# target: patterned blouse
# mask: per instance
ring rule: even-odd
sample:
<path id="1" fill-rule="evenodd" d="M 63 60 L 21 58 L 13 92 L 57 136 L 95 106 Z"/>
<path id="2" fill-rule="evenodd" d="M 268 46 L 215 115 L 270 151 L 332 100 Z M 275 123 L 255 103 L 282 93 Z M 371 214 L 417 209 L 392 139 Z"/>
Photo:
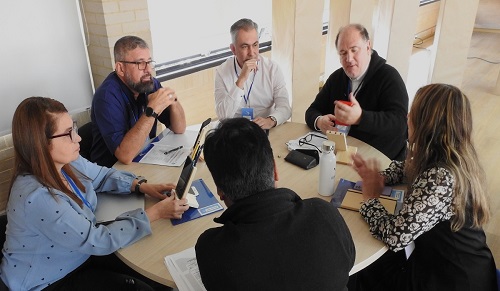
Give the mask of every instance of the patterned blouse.
<path id="1" fill-rule="evenodd" d="M 377 238 L 383 241 L 391 250 L 396 251 L 400 250 L 412 242 L 418 237 L 429 230 L 442 221 L 450 220 L 454 213 L 452 204 L 453 200 L 453 191 L 455 180 L 453 176 L 447 169 L 440 167 L 434 167 L 426 170 L 417 177 L 405 195 L 403 206 L 399 214 L 395 215 L 389 214 L 379 200 L 374 198 L 364 202 L 361 207 L 360 212 L 365 221 L 369 224 L 371 233 Z M 386 184 L 391 185 L 402 182 L 404 177 L 404 161 L 393 161 L 387 169 L 382 172 Z"/>

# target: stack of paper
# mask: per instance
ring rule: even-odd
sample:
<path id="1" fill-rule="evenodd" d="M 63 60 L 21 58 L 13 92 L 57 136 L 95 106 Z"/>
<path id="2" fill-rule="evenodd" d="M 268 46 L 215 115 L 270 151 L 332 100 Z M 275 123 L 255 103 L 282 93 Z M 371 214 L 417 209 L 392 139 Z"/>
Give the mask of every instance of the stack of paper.
<path id="1" fill-rule="evenodd" d="M 194 247 L 192 247 L 181 252 L 171 255 L 166 256 L 164 260 L 167 268 L 175 282 L 179 291 L 206 291 L 206 290 L 202 282 L 198 266 Z"/>

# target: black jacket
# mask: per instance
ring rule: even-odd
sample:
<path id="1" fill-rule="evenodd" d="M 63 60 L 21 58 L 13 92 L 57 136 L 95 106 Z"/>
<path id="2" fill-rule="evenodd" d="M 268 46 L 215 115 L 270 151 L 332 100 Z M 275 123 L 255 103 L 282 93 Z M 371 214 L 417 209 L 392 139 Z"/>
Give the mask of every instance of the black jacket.
<path id="1" fill-rule="evenodd" d="M 367 143 L 376 148 L 392 160 L 401 160 L 405 158 L 404 151 L 406 147 L 407 131 L 408 95 L 404 82 L 396 69 L 386 63 L 385 59 L 381 58 L 376 51 L 373 51 L 368 69 L 366 73 L 361 87 L 356 97 L 363 111 L 360 124 L 351 126 L 349 135 Z M 305 120 L 309 127 L 314 130 L 314 121 L 319 115 L 334 114 L 334 100 L 348 100 L 347 88 L 349 79 L 342 67 L 331 74 L 320 92 L 305 113 Z"/>
<path id="2" fill-rule="evenodd" d="M 319 198 L 314 198 L 303 200 L 290 189 L 279 188 L 265 191 L 238 201 L 227 209 L 220 217 L 213 220 L 225 225 L 206 230 L 199 238 L 195 248 L 198 264 L 203 282 L 207 290 L 347 290 L 348 273 L 354 264 L 355 256 L 355 248 L 348 228 L 338 210 L 331 204 Z"/>

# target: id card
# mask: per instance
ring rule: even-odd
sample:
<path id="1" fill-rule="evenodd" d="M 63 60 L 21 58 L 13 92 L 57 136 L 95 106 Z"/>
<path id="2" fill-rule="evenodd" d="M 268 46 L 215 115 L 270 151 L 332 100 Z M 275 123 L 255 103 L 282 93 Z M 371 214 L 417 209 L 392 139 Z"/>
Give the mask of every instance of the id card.
<path id="1" fill-rule="evenodd" d="M 252 121 L 254 119 L 254 115 L 253 108 L 247 107 L 243 107 L 241 110 L 242 117 L 245 118 L 246 118 Z"/>

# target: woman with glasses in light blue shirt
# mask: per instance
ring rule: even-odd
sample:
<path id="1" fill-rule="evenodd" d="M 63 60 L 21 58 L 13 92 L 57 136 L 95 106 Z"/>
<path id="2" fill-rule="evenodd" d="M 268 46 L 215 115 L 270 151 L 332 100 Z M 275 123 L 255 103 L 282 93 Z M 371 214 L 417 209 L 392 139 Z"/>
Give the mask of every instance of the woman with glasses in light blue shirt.
<path id="1" fill-rule="evenodd" d="M 79 137 L 70 116 L 63 104 L 50 98 L 30 97 L 21 102 L 14 114 L 12 128 L 15 157 L 14 175 L 11 183 L 9 201 L 6 209 L 8 221 L 0 277 L 5 285 L 12 290 L 152 290 L 151 282 L 129 269 L 113 255 L 115 251 L 133 243 L 151 233 L 151 222 L 161 218 L 179 218 L 188 207 L 186 200 L 175 200 L 174 195 L 167 197 L 160 192 L 173 189 L 176 185 L 140 183 L 135 174 L 99 166 L 86 160 L 79 155 Z M 95 192 L 126 194 L 136 191 L 161 199 L 158 203 L 147 209 L 136 209 L 122 214 L 114 221 L 106 225 L 97 225 L 94 213 L 98 197 Z"/>

